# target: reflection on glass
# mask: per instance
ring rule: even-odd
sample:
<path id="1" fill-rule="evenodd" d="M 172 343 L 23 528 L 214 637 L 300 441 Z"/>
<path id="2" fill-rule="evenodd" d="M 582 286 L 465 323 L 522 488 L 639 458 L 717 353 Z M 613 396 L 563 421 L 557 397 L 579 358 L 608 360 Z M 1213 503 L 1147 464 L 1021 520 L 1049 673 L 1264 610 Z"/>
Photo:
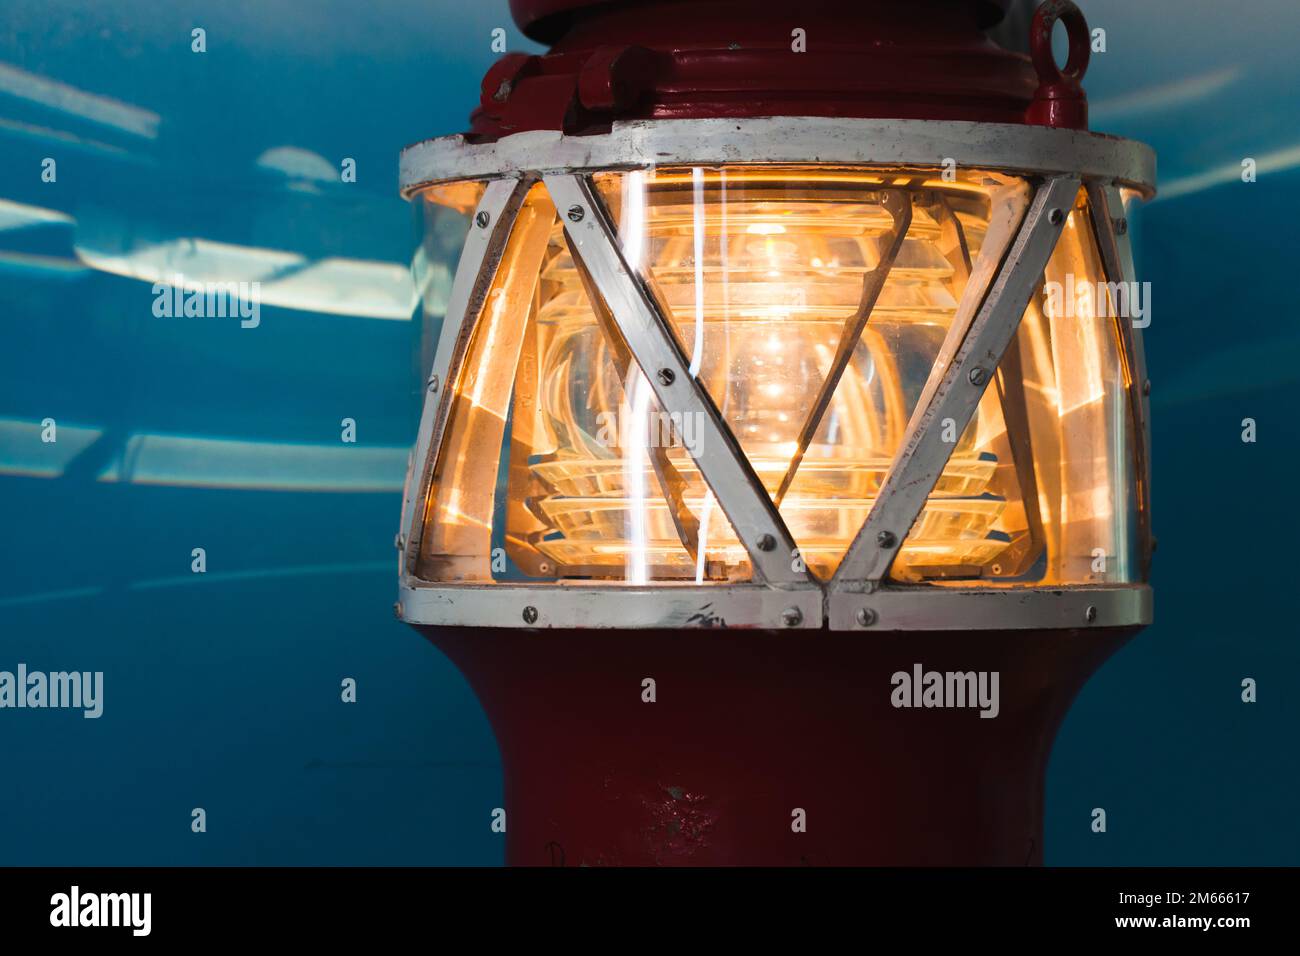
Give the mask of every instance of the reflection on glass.
<path id="1" fill-rule="evenodd" d="M 1023 180 L 977 171 L 948 176 L 922 170 L 742 167 L 695 167 L 598 174 L 595 185 L 616 224 L 623 255 L 665 311 L 691 373 L 703 385 L 793 534 L 802 563 L 828 578 L 865 521 L 923 399 L 961 343 L 1028 205 L 1032 189 Z M 752 576 L 748 555 L 696 464 L 704 423 L 664 413 L 541 186 L 536 186 L 525 202 L 466 353 L 425 513 L 418 577 L 436 581 L 581 580 L 630 583 L 746 581 Z M 968 428 L 941 422 L 953 454 L 893 565 L 894 578 L 911 582 L 1129 580 L 1132 574 L 1131 432 L 1115 322 L 1088 311 L 1057 315 L 1036 303 Z M 1069 216 L 1048 280 L 1104 282 L 1085 209 Z M 1099 549 L 1105 570 L 1089 571 Z"/>
<path id="2" fill-rule="evenodd" d="M 1133 434 L 1129 394 L 1130 378 L 1122 355 L 1117 322 L 1126 320 L 1128 291 L 1107 282 L 1092 230 L 1084 190 L 1080 193 L 1045 272 L 1042 288 L 1031 301 L 1017 333 L 961 442 L 992 464 L 985 501 L 997 501 L 997 510 L 979 542 L 986 551 L 981 560 L 961 566 L 895 564 L 892 575 L 901 580 L 962 581 L 972 578 L 1031 584 L 1125 583 L 1137 579 L 1135 477 L 1132 470 Z M 952 496 L 937 488 L 929 506 L 950 501 Z M 918 530 L 913 530 L 907 544 L 917 548 Z"/>
<path id="3" fill-rule="evenodd" d="M 598 176 L 604 199 L 618 220 L 624 246 L 642 250 L 643 273 L 670 316 L 693 373 L 703 382 L 786 521 L 808 567 L 828 577 L 866 518 L 931 370 L 950 336 L 969 284 L 982 289 L 1024 209 L 1028 191 L 1020 181 L 980 174 L 959 175 L 952 182 L 919 171 L 698 168 Z M 899 558 L 971 562 L 990 549 L 980 540 L 996 514 L 996 503 L 978 499 L 996 469 L 967 442 L 959 444 L 939 486 L 946 495 L 922 515 L 923 536 Z M 692 515 L 701 515 L 706 492 L 685 448 L 669 452 L 688 484 Z M 710 545 L 720 548 L 725 567 L 743 563 L 744 551 L 729 529 L 715 529 Z M 611 488 L 599 502 L 603 508 L 626 508 L 623 492 Z M 659 522 L 660 540 L 672 545 L 671 526 Z"/>

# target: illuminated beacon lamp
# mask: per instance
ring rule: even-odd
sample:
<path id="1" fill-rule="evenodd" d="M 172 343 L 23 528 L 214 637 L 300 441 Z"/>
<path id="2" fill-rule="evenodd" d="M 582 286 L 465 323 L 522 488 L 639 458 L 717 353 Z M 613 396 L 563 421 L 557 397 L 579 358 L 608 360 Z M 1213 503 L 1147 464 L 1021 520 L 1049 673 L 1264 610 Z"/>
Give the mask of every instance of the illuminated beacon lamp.
<path id="1" fill-rule="evenodd" d="M 1091 670 L 1151 619 L 1145 381 L 1139 335 L 1125 315 L 1134 287 L 1123 199 L 1152 194 L 1155 157 L 1145 146 L 1086 131 L 1087 24 L 1072 2 L 1047 2 L 1034 17 L 1031 59 L 994 47 L 982 31 L 1004 15 L 1002 0 L 844 0 L 836 2 L 512 0 L 515 21 L 550 53 L 506 56 L 488 72 L 470 133 L 414 144 L 401 157 L 402 188 L 435 223 L 456 212 L 468 218 L 468 235 L 447 301 L 403 505 L 399 613 L 456 662 L 483 702 L 503 757 L 507 861 L 517 864 L 1020 864 L 1041 862 L 1044 769 L 1056 726 Z M 1059 19 L 1070 37 L 1066 67 L 1053 60 L 1050 34 Z"/>

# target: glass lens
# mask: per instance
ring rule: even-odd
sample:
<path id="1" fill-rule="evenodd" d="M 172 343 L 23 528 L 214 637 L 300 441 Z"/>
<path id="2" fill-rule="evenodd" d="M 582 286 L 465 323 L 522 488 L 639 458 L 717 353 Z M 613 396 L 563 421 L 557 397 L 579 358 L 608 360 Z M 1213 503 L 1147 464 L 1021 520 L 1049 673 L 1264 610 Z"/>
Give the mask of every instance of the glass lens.
<path id="1" fill-rule="evenodd" d="M 420 303 L 418 338 L 419 350 L 420 382 L 428 381 L 440 332 L 444 322 L 455 269 L 476 209 L 484 190 L 483 183 L 468 181 L 430 188 L 422 194 L 418 209 L 421 220 L 421 242 L 412 259 L 411 270 Z"/>
<path id="2" fill-rule="evenodd" d="M 961 307 L 972 312 L 1025 211 L 1030 190 L 1019 180 L 979 173 L 937 174 L 913 171 L 700 167 L 600 175 L 596 181 L 616 220 L 629 263 L 639 268 L 670 317 L 691 369 L 708 390 L 787 524 L 807 565 L 824 578 L 831 574 L 866 518 L 906 432 L 907 425 L 937 360 L 960 341 L 948 342 Z M 997 467 L 966 440 L 959 444 L 920 523 L 928 532 L 901 560 L 912 560 L 937 537 L 948 543 L 952 561 L 977 562 L 993 550 L 977 542 L 997 514 L 994 504 L 979 499 Z"/>
<path id="3" fill-rule="evenodd" d="M 615 224 L 621 252 L 664 312 L 688 363 L 780 512 L 800 550 L 791 559 L 828 578 L 863 524 L 924 400 L 958 348 L 1023 220 L 1033 189 L 1027 181 L 994 173 L 812 167 L 694 167 L 596 174 L 595 185 Z M 514 223 L 452 388 L 448 422 L 433 474 L 416 572 L 424 580 L 456 582 L 576 580 L 632 584 L 746 581 L 752 577 L 748 556 L 696 464 L 705 424 L 663 411 L 618 326 L 574 249 L 544 187 L 536 185 Z M 952 455 L 890 572 L 903 582 L 1037 584 L 1135 580 L 1136 500 L 1128 373 L 1116 322 L 1117 287 L 1106 283 L 1082 192 L 1022 325 L 967 428 L 941 421 Z M 467 212 L 478 194 L 452 191 L 431 199 Z"/>
<path id="4" fill-rule="evenodd" d="M 695 424 L 665 415 L 580 263 L 576 263 L 548 195 L 541 185 L 532 188 L 513 228 L 460 372 L 425 514 L 417 576 L 427 580 L 458 582 L 571 578 L 633 583 L 748 580 L 749 558 L 695 466 L 689 450 L 697 437 Z"/>
<path id="5" fill-rule="evenodd" d="M 1136 481 L 1133 472 L 1133 437 L 1128 374 L 1117 323 L 1126 321 L 1128 288 L 1107 282 L 1092 230 L 1085 191 L 1081 190 L 1044 274 L 1043 284 L 1030 302 L 1017 333 L 958 446 L 988 465 L 989 479 L 964 493 L 936 487 L 926 510 L 983 507 L 983 522 L 941 525 L 923 517 L 912 530 L 890 573 L 897 580 L 969 583 L 971 578 L 1006 584 L 1072 584 L 1130 582 L 1138 579 Z"/>

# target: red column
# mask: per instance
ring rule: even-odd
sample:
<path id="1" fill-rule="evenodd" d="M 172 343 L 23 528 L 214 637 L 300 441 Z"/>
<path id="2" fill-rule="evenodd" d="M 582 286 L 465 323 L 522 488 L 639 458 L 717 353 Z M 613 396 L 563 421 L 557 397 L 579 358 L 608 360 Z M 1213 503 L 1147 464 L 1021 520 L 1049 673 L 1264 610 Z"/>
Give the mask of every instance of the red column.
<path id="1" fill-rule="evenodd" d="M 716 630 L 486 630 L 422 627 L 421 631 L 457 664 L 477 692 L 496 733 L 503 761 L 508 863 L 521 865 L 1021 865 L 1041 863 L 1044 773 L 1055 730 L 1077 691 L 1094 669 L 1138 628 L 1040 631 L 868 632 Z M 980 707 L 895 707 L 895 672 L 911 674 L 918 663 L 927 672 L 998 672 L 997 717 L 980 717 Z M 643 679 L 654 679 L 655 702 L 644 702 Z M 806 817 L 806 832 L 793 829 L 797 809 Z"/>

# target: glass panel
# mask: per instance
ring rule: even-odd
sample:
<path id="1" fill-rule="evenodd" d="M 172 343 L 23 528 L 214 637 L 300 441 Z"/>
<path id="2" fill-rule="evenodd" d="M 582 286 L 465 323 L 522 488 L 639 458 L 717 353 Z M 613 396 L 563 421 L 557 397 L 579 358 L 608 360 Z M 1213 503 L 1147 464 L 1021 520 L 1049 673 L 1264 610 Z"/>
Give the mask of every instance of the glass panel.
<path id="1" fill-rule="evenodd" d="M 1044 274 L 1044 283 L 1028 307 L 1020 327 L 976 413 L 956 444 L 953 461 L 979 462 L 986 471 L 982 479 L 959 491 L 938 486 L 890 572 L 897 580 L 965 583 L 972 579 L 1009 584 L 1065 584 L 1131 582 L 1140 574 L 1136 551 L 1137 508 L 1127 364 L 1123 361 L 1118 324 L 1124 303 L 1106 280 L 1089 219 L 1085 193 L 1081 192 Z"/>
<path id="2" fill-rule="evenodd" d="M 512 388 L 524 338 L 524 328 L 535 297 L 539 271 L 556 213 L 545 189 L 538 185 L 529 192 L 509 238 L 496 279 L 485 301 L 458 378 L 426 508 L 417 575 L 431 581 L 485 581 L 493 579 L 492 536 L 500 452 L 506 432 Z"/>
<path id="3" fill-rule="evenodd" d="M 621 580 L 633 584 L 655 581 L 733 581 L 750 579 L 749 557 L 711 494 L 689 452 L 700 437 L 700 423 L 665 414 L 581 265 L 576 263 L 559 222 L 553 228 L 540 282 L 535 338 L 526 349 L 516 393 L 510 464 L 510 507 L 506 533 L 509 558 L 530 575 Z"/>
<path id="4" fill-rule="evenodd" d="M 456 266 L 476 209 L 485 188 L 481 182 L 470 181 L 432 187 L 423 193 L 417 207 L 420 218 L 421 242 L 412 259 L 411 271 L 420 303 L 418 371 L 417 410 L 422 406 L 424 395 L 423 385 L 429 377 L 447 307 Z"/>
<path id="5" fill-rule="evenodd" d="M 740 581 L 750 579 L 749 558 L 694 464 L 689 450 L 699 438 L 699 423 L 670 418 L 663 411 L 580 264 L 575 263 L 562 226 L 543 187 L 532 189 L 515 225 L 470 345 L 456 390 L 426 514 L 417 575 L 425 580 L 472 582 L 574 579 L 631 583 Z"/>
<path id="6" fill-rule="evenodd" d="M 628 259 L 642 274 L 670 316 L 684 352 L 774 500 L 813 572 L 828 578 L 866 518 L 936 361 L 956 344 L 1027 205 L 1028 187 L 1020 180 L 978 172 L 950 174 L 912 170 L 748 167 L 692 168 L 600 174 L 596 183 L 619 228 Z M 941 480 L 942 489 L 957 495 L 990 478 L 995 465 L 975 455 L 957 458 Z M 944 513 L 941 507 L 926 518 L 939 535 L 966 517 Z"/>

